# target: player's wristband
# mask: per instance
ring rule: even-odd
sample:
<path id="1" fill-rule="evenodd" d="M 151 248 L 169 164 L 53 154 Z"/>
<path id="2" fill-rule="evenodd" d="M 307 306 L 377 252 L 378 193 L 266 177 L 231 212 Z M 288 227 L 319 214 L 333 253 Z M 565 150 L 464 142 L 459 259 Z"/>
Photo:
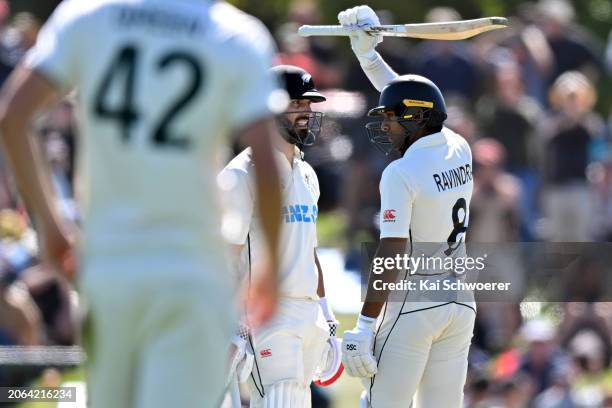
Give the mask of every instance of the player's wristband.
<path id="1" fill-rule="evenodd" d="M 377 319 L 375 318 L 365 316 L 360 314 L 357 323 L 357 328 L 360 330 L 366 331 L 375 332 L 376 324 Z"/>
<path id="2" fill-rule="evenodd" d="M 318 302 L 322 310 L 324 316 L 327 321 L 336 321 L 335 315 L 334 314 L 332 310 L 325 297 L 321 297 Z"/>

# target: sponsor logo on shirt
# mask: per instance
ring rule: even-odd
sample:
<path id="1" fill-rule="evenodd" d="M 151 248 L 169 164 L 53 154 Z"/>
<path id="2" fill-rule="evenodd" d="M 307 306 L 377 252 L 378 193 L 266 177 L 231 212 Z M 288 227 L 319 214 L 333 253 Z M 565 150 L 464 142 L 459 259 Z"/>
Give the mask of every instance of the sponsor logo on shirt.
<path id="1" fill-rule="evenodd" d="M 384 210 L 383 215 L 383 222 L 395 222 L 396 217 L 395 214 L 396 210 L 392 209 L 387 209 L 389 210 Z"/>
<path id="2" fill-rule="evenodd" d="M 263 358 L 272 356 L 272 352 L 271 349 L 264 349 L 260 351 L 260 356 Z"/>
<path id="3" fill-rule="evenodd" d="M 294 204 L 296 205 L 288 205 L 282 207 L 282 216 L 285 223 L 315 223 L 317 218 L 318 213 L 318 209 L 316 205 Z"/>

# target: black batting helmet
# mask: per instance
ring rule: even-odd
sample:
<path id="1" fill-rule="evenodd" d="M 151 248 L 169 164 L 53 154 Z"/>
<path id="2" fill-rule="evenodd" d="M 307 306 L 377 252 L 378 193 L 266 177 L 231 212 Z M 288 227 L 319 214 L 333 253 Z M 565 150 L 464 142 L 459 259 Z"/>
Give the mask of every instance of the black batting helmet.
<path id="1" fill-rule="evenodd" d="M 285 113 L 278 116 L 277 121 L 281 134 L 289 143 L 301 145 L 312 145 L 321 131 L 322 125 L 323 113 L 319 112 L 303 111 L 291 111 L 290 107 Z M 288 65 L 280 65 L 272 68 L 272 72 L 276 75 L 279 81 L 285 88 L 291 100 L 301 100 L 305 99 L 315 103 L 322 102 L 327 99 L 316 89 L 314 81 L 309 73 L 305 70 L 296 66 Z M 286 114 L 293 114 L 291 113 L 300 115 L 293 121 L 289 120 Z M 307 125 L 303 126 L 298 123 L 307 119 Z"/>
<path id="2" fill-rule="evenodd" d="M 413 134 L 419 129 L 428 128 L 438 130 L 447 118 L 446 107 L 441 91 L 433 82 L 423 76 L 415 75 L 402 75 L 393 80 L 383 88 L 379 100 L 379 106 L 368 111 L 368 116 L 381 116 L 386 112 L 393 112 L 396 121 L 404 128 L 406 138 L 401 153 L 405 151 L 414 140 L 411 140 Z M 370 122 L 366 126 L 370 140 L 387 155 L 393 148 L 387 133 L 381 126 L 383 122 Z"/>

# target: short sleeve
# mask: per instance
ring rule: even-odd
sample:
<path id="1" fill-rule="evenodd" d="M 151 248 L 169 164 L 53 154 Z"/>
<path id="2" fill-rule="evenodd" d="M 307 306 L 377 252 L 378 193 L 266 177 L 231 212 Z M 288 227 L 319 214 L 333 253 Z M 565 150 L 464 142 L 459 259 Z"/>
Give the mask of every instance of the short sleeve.
<path id="1" fill-rule="evenodd" d="M 76 68 L 78 64 L 76 45 L 79 36 L 75 34 L 75 25 L 78 19 L 74 9 L 74 1 L 65 1 L 59 5 L 39 32 L 35 45 L 27 53 L 24 60 L 25 66 L 39 72 L 64 90 L 68 90 L 76 85 Z"/>
<path id="2" fill-rule="evenodd" d="M 254 203 L 254 196 L 249 181 L 249 175 L 244 170 L 232 168 L 226 168 L 218 175 L 218 183 L 221 190 L 221 195 L 223 211 L 222 228 L 222 235 L 230 244 L 241 245 L 245 244 L 247 239 L 253 215 Z"/>
<path id="3" fill-rule="evenodd" d="M 410 234 L 410 229 L 413 198 L 413 193 L 406 181 L 401 176 L 396 166 L 392 164 L 385 169 L 382 175 L 380 183 L 381 206 L 380 215 L 380 238 L 409 238 Z"/>

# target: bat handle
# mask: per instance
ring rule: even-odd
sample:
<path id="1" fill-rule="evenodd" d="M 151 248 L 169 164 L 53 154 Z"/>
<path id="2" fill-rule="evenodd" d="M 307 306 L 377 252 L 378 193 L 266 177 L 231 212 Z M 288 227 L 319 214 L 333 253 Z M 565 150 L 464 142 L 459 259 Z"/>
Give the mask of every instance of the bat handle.
<path id="1" fill-rule="evenodd" d="M 314 26 L 310 25 L 302 25 L 298 30 L 298 34 L 303 37 L 316 36 L 350 36 L 356 29 L 347 28 L 339 25 L 318 25 Z"/>

